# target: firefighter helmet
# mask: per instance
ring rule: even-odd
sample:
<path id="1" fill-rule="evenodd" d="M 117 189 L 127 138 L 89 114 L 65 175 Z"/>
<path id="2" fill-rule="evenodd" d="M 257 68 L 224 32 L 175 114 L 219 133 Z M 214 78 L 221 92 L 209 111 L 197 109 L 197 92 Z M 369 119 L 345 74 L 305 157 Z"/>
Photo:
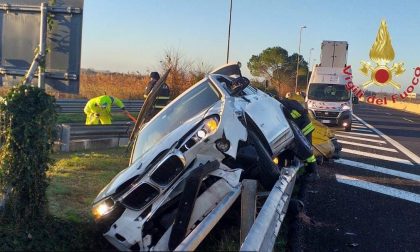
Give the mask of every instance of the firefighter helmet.
<path id="1" fill-rule="evenodd" d="M 151 72 L 150 74 L 150 78 L 157 80 L 161 79 L 160 78 L 160 76 L 158 72 Z"/>

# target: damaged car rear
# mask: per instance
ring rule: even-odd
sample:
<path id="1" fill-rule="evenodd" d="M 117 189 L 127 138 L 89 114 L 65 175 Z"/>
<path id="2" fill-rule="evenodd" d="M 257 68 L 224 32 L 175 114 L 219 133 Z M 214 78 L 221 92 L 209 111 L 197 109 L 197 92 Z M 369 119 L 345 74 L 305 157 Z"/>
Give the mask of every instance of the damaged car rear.
<path id="1" fill-rule="evenodd" d="M 305 153 L 311 152 L 311 146 L 296 125 L 285 117 L 282 106 L 278 101 L 265 93 L 249 85 L 249 79 L 242 77 L 238 63 L 223 66 L 209 74 L 174 100 L 135 133 L 135 140 L 129 166 L 118 174 L 96 197 L 92 210 L 96 221 L 106 239 L 119 250 L 132 250 L 151 251 L 174 250 L 188 237 L 195 232 L 202 239 L 211 229 L 229 208 L 240 194 L 242 180 L 246 178 L 257 179 L 262 186 L 269 190 L 279 178 L 282 167 L 300 166 Z"/>

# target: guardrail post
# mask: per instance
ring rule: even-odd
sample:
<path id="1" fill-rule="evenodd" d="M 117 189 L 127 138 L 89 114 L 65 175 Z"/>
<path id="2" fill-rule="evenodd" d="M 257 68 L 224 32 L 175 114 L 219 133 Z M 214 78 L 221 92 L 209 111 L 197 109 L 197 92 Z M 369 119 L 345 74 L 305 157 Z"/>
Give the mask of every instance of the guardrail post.
<path id="1" fill-rule="evenodd" d="M 60 150 L 63 152 L 69 152 L 70 150 L 70 136 L 71 126 L 67 124 L 62 124 L 61 139 L 61 146 Z"/>
<path id="2" fill-rule="evenodd" d="M 272 251 L 274 247 L 276 239 L 286 213 L 298 170 L 302 167 L 302 162 L 295 160 L 292 166 L 282 169 L 280 178 L 275 184 L 272 189 L 259 213 L 241 246 L 240 251 Z"/>
<path id="3" fill-rule="evenodd" d="M 246 179 L 242 181 L 241 205 L 241 216 L 240 239 L 240 244 L 242 244 L 250 229 L 254 222 L 256 214 L 256 202 L 257 184 L 257 180 L 250 180 Z"/>

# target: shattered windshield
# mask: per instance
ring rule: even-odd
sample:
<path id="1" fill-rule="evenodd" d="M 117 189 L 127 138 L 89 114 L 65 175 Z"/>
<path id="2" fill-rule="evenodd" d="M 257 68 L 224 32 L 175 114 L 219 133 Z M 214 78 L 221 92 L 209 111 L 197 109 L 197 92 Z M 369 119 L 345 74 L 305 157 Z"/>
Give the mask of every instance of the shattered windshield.
<path id="1" fill-rule="evenodd" d="M 197 86 L 185 94 L 179 99 L 168 107 L 149 122 L 139 133 L 137 138 L 132 160 L 134 162 L 161 140 L 168 134 L 184 123 L 186 121 L 192 118 L 201 112 L 207 109 L 220 100 L 220 95 L 209 81 L 208 79 L 205 79 Z"/>
<path id="2" fill-rule="evenodd" d="M 345 85 L 329 84 L 315 83 L 310 85 L 308 93 L 308 99 L 314 100 L 335 102 L 348 101 L 350 98 L 350 93 L 345 87 Z"/>

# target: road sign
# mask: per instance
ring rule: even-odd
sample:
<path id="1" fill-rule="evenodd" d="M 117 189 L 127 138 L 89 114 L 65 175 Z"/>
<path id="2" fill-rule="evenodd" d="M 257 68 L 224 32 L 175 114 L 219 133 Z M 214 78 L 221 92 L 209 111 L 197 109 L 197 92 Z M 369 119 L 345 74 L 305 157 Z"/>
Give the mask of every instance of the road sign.
<path id="1" fill-rule="evenodd" d="M 38 48 L 45 48 L 45 84 L 59 91 L 71 93 L 78 93 L 79 89 L 81 49 L 82 24 L 83 4 L 84 0 L 57 0 L 47 6 L 42 11 L 41 4 L 46 0 L 3 0 L 0 6 L 0 85 L 14 85 L 23 78 L 37 57 Z M 45 20 L 53 21 L 51 26 L 48 25 L 46 34 L 44 35 L 45 43 L 42 43 L 42 20 L 45 28 Z M 36 79 L 39 74 L 35 74 Z M 42 73 L 43 67 L 40 67 Z"/>

